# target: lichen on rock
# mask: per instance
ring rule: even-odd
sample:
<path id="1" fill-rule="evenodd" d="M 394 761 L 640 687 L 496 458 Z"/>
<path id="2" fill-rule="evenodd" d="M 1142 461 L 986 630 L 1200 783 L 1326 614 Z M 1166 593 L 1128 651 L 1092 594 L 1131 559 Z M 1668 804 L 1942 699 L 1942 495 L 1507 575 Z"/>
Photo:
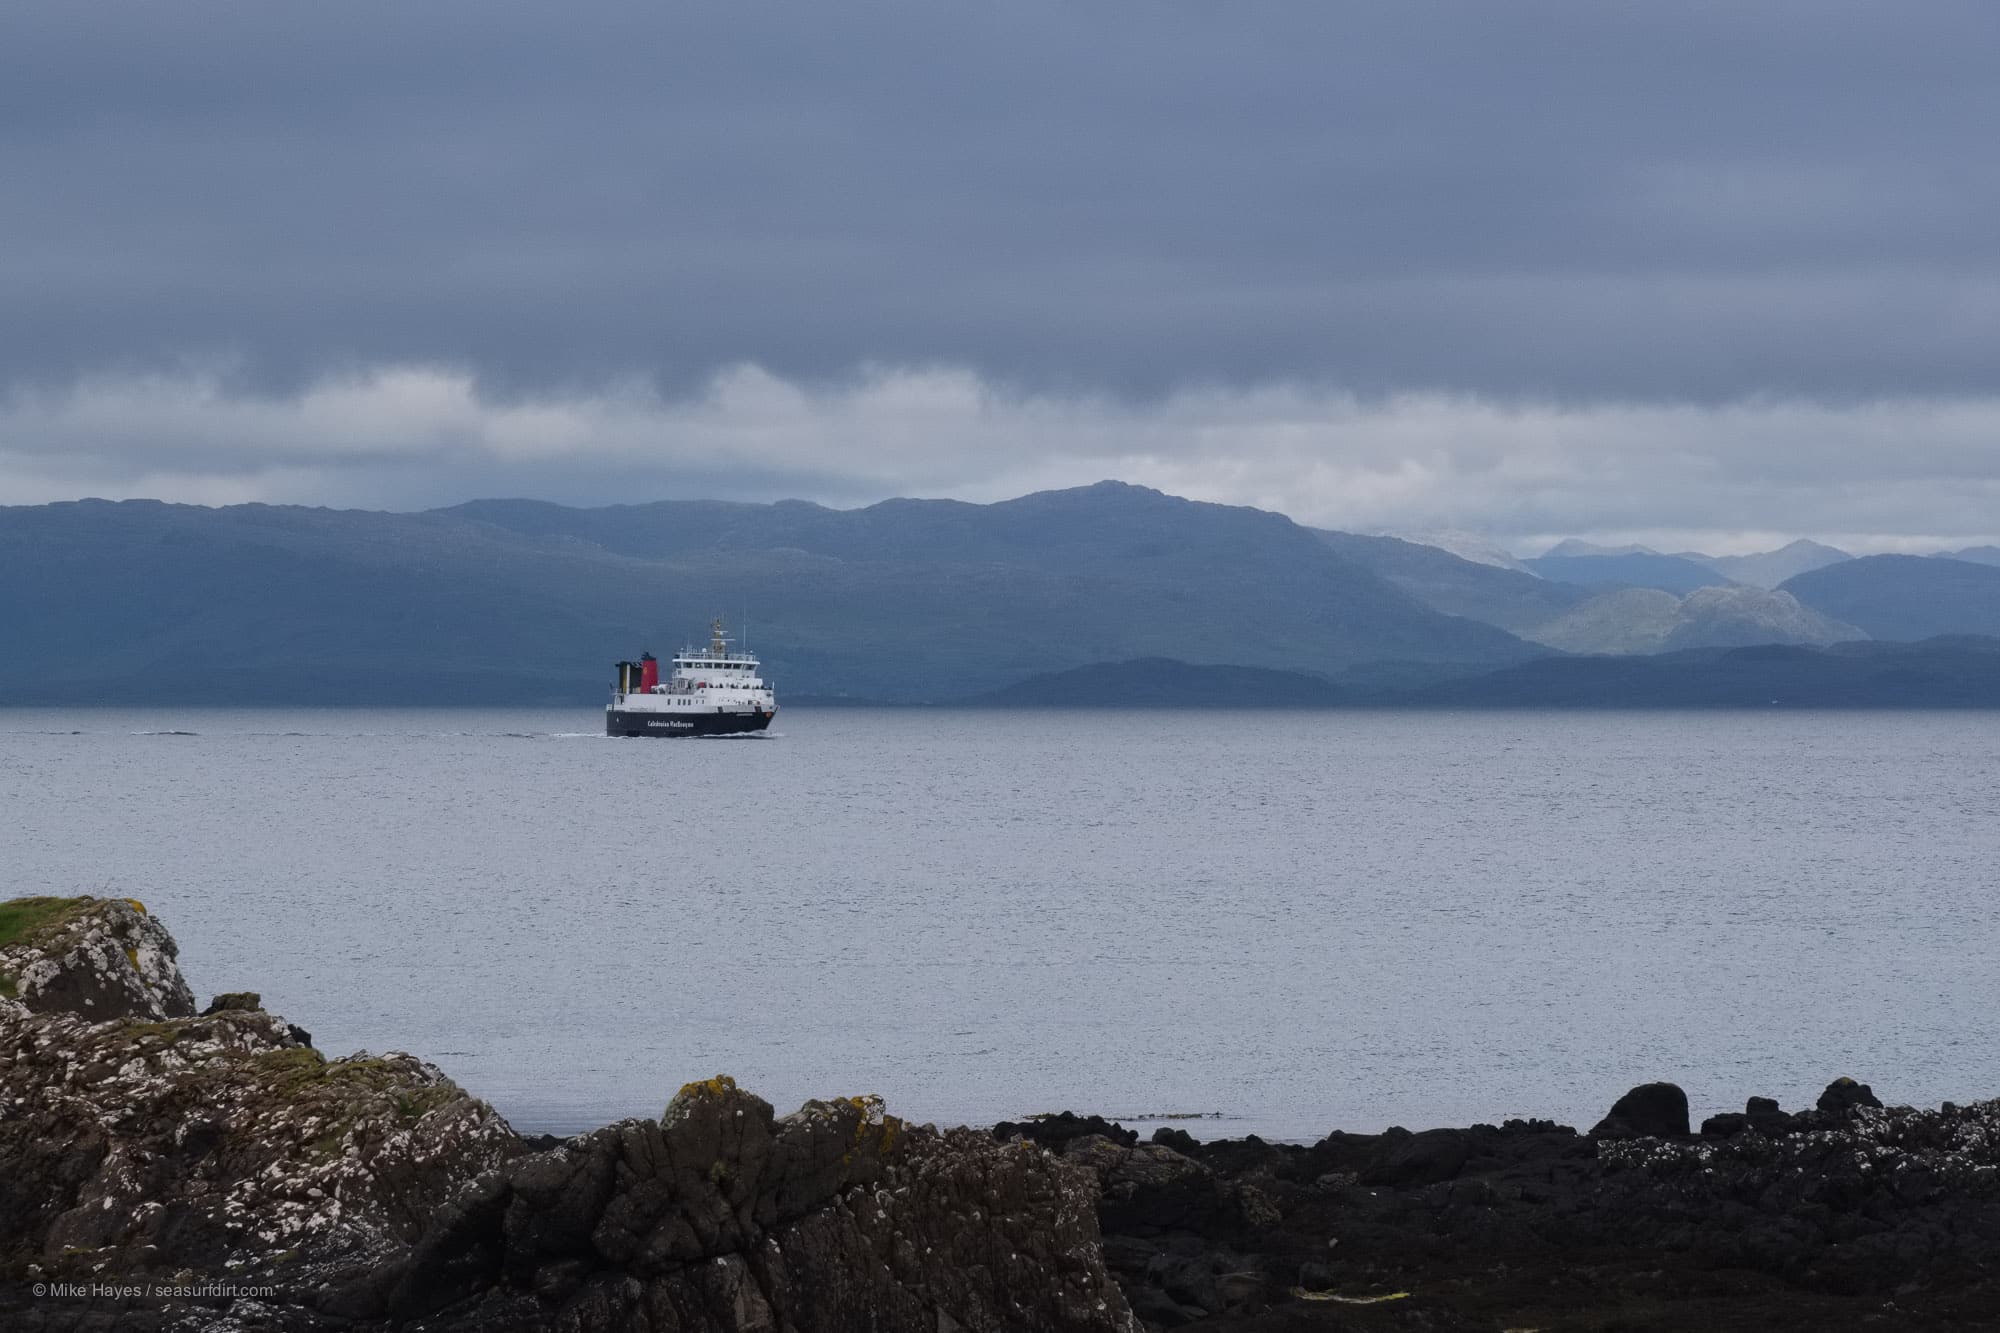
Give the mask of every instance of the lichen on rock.
<path id="1" fill-rule="evenodd" d="M 1137 1326 L 1101 1259 L 1094 1180 L 1087 1170 L 971 1132 L 907 1127 L 871 1096 L 812 1101 L 784 1118 L 724 1075 L 682 1087 L 657 1120 L 626 1120 L 538 1151 L 434 1067 L 403 1053 L 328 1059 L 251 992 L 224 993 L 198 1017 L 166 929 L 125 900 L 40 900 L 5 904 L 15 926 L 0 955 L 23 979 L 20 999 L 0 999 L 0 1327 L 38 1332 L 102 1326 L 179 1333 L 200 1329 L 507 1330 L 847 1333 L 1136 1332 Z M 217 1280 L 276 1289 L 276 1299 L 123 1300 L 101 1320 L 21 1295 L 26 1280 Z"/>
<path id="2" fill-rule="evenodd" d="M 100 1018 L 174 1018 L 194 1013 L 193 997 L 177 965 L 178 948 L 170 933 L 133 898 L 19 898 L 0 905 L 0 977 L 5 977 L 5 994 L 33 1012 L 77 1012 Z"/>

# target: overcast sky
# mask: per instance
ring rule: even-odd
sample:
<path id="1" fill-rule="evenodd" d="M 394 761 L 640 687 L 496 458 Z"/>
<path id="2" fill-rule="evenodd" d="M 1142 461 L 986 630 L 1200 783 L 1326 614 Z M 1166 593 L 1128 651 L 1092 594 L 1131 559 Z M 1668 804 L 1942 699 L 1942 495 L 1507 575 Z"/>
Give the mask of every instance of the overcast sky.
<path id="1" fill-rule="evenodd" d="M 1927 548 L 2000 538 L 2000 7 L 1991 0 L 1157 3 L 527 5 L 357 0 L 315 5 L 9 0 L 0 43 L 0 504 L 101 495 L 411 508 L 514 493 L 577 502 L 704 496 L 859 504 L 901 493 L 988 499 L 1111 476 L 1358 530 L 1470 529 L 1525 550 L 1561 534 L 1740 550 L 1803 534 L 1870 549 Z"/>

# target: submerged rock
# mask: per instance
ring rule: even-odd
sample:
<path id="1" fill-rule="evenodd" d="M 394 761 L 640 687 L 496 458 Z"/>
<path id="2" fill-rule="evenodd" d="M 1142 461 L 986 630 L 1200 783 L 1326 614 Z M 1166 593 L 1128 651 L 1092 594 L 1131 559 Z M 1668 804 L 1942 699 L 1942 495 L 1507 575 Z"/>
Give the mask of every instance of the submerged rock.
<path id="1" fill-rule="evenodd" d="M 1139 1133 L 1096 1115 L 1079 1116 L 1069 1110 L 1056 1113 L 1033 1116 L 1019 1122 L 1001 1121 L 991 1131 L 993 1138 L 1004 1141 L 1019 1137 L 1060 1153 L 1074 1140 L 1095 1136 L 1105 1138 L 1128 1147 L 1138 1144 Z"/>

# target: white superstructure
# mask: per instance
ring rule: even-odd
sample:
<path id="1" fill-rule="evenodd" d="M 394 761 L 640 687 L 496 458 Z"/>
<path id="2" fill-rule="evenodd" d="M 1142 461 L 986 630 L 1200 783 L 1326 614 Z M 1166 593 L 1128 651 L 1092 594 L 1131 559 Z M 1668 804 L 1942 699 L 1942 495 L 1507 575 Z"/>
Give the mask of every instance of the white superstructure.
<path id="1" fill-rule="evenodd" d="M 616 735 L 678 731 L 702 734 L 762 729 L 775 712 L 774 690 L 760 674 L 760 661 L 750 653 L 731 651 L 720 617 L 712 623 L 710 643 L 702 648 L 685 648 L 671 659 L 671 667 L 663 679 L 653 680 L 658 668 L 649 653 L 637 663 L 621 663 L 608 711 L 608 728 Z"/>

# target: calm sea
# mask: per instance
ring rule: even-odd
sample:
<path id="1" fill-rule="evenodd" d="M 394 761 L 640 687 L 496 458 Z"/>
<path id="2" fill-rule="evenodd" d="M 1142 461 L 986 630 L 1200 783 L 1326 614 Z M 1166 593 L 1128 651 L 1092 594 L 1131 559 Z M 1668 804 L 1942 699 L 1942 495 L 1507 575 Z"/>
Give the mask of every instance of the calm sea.
<path id="1" fill-rule="evenodd" d="M 331 1053 L 403 1049 L 431 1058 L 526 1130 L 577 1130 L 623 1114 L 655 1114 L 681 1082 L 726 1071 L 786 1111 L 808 1097 L 876 1091 L 916 1120 L 975 1123 L 1064 1107 L 1128 1117 L 1219 1112 L 1195 1132 L 1311 1139 L 1325 1132 L 1544 1116 L 1587 1125 L 1634 1082 L 1678 1080 L 1704 1115 L 1765 1093 L 1795 1105 L 1844 1072 L 1912 1104 L 2000 1095 L 2000 716 L 1985 714 L 1523 714 L 794 711 L 762 739 L 606 741 L 594 711 L 0 711 L 0 892 L 138 896 L 174 929 L 196 993 L 254 989 Z"/>

